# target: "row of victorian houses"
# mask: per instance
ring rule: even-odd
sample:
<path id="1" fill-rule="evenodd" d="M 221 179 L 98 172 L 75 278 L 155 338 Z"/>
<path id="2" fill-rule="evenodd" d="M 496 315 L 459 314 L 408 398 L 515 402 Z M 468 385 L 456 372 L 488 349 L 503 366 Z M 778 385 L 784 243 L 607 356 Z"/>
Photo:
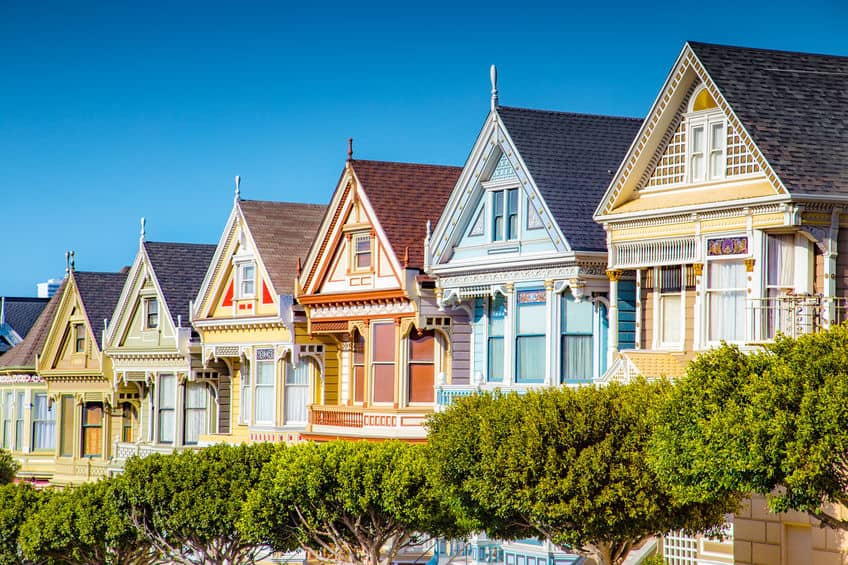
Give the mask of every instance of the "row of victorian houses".
<path id="1" fill-rule="evenodd" d="M 463 168 L 353 159 L 351 147 L 329 205 L 243 200 L 238 190 L 218 245 L 151 242 L 143 231 L 134 263 L 117 274 L 77 271 L 70 256 L 65 280 L 22 341 L 0 357 L 0 422 L 3 445 L 22 463 L 21 478 L 64 486 L 117 473 L 128 457 L 216 443 L 322 441 L 337 438 L 425 440 L 425 418 L 460 397 L 482 390 L 584 385 L 643 376 L 681 376 L 691 357 L 723 341 L 753 349 L 781 332 L 796 336 L 844 320 L 848 259 L 838 249 L 848 233 L 848 159 L 848 58 L 686 43 L 644 120 L 500 106 L 493 68 L 491 107 Z M 848 550 L 832 531 L 813 527 L 806 515 L 770 515 L 756 498 L 728 524 L 730 537 L 723 541 L 669 535 L 663 549 L 668 563 L 841 563 Z M 479 539 L 470 558 L 528 565 L 573 563 L 577 558 L 538 541 L 500 544 Z"/>

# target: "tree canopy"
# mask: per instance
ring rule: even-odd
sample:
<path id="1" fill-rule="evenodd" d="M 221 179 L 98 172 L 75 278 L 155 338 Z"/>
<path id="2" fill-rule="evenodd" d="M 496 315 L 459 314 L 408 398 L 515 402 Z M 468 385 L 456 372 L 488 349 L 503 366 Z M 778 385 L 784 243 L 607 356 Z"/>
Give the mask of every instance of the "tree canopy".
<path id="1" fill-rule="evenodd" d="M 446 494 L 480 530 L 485 530 L 490 536 L 511 539 L 540 537 L 590 556 L 603 565 L 620 563 L 634 545 L 651 536 L 682 529 L 692 532 L 712 532 L 724 523 L 725 514 L 738 508 L 738 496 L 732 495 L 705 503 L 678 500 L 647 464 L 646 452 L 653 429 L 653 415 L 671 386 L 665 382 L 650 384 L 642 381 L 627 385 L 552 389 L 518 395 L 481 394 L 461 400 L 444 412 L 434 415 L 429 423 L 429 450 L 436 476 Z"/>
<path id="2" fill-rule="evenodd" d="M 651 450 L 651 464 L 676 485 L 676 493 L 689 500 L 702 501 L 731 492 L 754 492 L 769 495 L 769 507 L 776 512 L 792 509 L 807 512 L 829 526 L 848 530 L 848 522 L 830 507 L 834 503 L 848 506 L 848 389 L 848 327 L 841 325 L 826 331 L 795 338 L 780 336 L 760 353 L 746 353 L 727 345 L 702 355 L 691 364 L 686 376 L 674 388 L 664 409 Z"/>
<path id="3" fill-rule="evenodd" d="M 258 482 L 263 465 L 269 461 L 274 450 L 274 445 L 261 443 L 248 446 L 217 445 L 198 451 L 187 451 L 172 455 L 152 455 L 128 460 L 123 475 L 115 478 L 123 484 L 116 490 L 119 508 L 160 553 L 171 562 L 189 565 L 199 563 L 218 564 L 251 563 L 268 553 L 265 548 L 247 540 L 235 527 L 247 496 Z"/>
<path id="4" fill-rule="evenodd" d="M 45 563 L 44 559 L 30 560 L 25 558 L 19 542 L 21 528 L 28 518 L 39 510 L 40 506 L 52 495 L 51 491 L 39 491 L 26 483 L 0 485 L 0 565 L 23 565 Z"/>
<path id="5" fill-rule="evenodd" d="M 4 485 L 13 482 L 15 477 L 15 474 L 19 468 L 19 464 L 8 450 L 0 449 L 0 485 Z"/>
<path id="6" fill-rule="evenodd" d="M 103 480 L 93 483 L 87 483 L 54 493 L 41 507 L 27 518 L 20 530 L 20 544 L 25 556 L 34 561 L 47 559 L 51 563 L 61 564 L 112 565 L 140 565 L 152 562 L 151 547 L 128 520 L 127 516 L 119 512 L 115 503 L 115 488 L 122 483 L 112 480 Z"/>
<path id="7" fill-rule="evenodd" d="M 454 518 L 439 491 L 434 491 L 428 478 L 424 447 L 396 441 L 374 443 L 334 441 L 322 444 L 308 443 L 281 448 L 267 466 L 260 484 L 251 494 L 245 507 L 240 527 L 255 540 L 267 544 L 280 551 L 290 550 L 298 545 L 308 549 L 319 560 L 329 563 L 351 563 L 373 565 L 391 563 L 401 550 L 428 540 L 432 536 L 461 534 Z"/>

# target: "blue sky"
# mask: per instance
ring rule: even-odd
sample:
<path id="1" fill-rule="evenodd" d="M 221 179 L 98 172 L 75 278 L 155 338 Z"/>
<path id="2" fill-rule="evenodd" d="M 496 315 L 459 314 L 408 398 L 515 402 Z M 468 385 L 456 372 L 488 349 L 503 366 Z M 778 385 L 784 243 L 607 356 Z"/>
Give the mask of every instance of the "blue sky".
<path id="1" fill-rule="evenodd" d="M 644 117 L 685 40 L 848 55 L 848 9 L 843 2 L 579 2 L 301 2 L 89 2 L 0 0 L 0 295 L 34 295 L 36 282 L 63 275 L 65 249 L 75 249 L 79 270 L 116 270 L 131 263 L 137 250 L 139 217 L 147 216 L 149 240 L 216 243 L 232 205 L 234 175 L 241 175 L 244 198 L 326 203 L 344 164 L 347 138 L 353 136 L 355 157 L 463 165 L 490 104 L 488 65 L 498 64 L 501 103 L 506 105 Z"/>

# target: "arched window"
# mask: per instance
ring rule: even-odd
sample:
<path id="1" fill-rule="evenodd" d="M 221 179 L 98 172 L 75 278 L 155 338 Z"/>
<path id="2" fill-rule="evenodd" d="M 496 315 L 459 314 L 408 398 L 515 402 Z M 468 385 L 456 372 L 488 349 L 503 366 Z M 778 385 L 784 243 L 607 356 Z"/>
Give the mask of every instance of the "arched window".
<path id="1" fill-rule="evenodd" d="M 725 118 L 706 86 L 702 86 L 692 96 L 687 117 L 688 128 L 687 135 L 688 139 L 687 148 L 688 178 L 690 182 L 701 182 L 724 178 L 726 171 L 726 156 L 727 130 Z"/>

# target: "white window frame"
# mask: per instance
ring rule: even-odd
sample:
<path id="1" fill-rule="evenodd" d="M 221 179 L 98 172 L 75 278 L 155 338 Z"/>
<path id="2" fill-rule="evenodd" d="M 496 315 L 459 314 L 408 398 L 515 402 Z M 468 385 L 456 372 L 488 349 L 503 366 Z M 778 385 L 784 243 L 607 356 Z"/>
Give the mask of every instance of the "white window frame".
<path id="1" fill-rule="evenodd" d="M 656 297 L 655 344 L 655 349 L 680 350 L 684 348 L 686 337 L 686 265 L 669 265 L 654 268 L 654 293 Z M 679 300 L 679 335 L 677 340 L 669 340 L 665 334 L 666 309 L 665 298 L 677 296 Z M 678 291 L 664 292 L 662 288 L 662 268 L 673 268 L 678 270 L 680 278 Z"/>
<path id="2" fill-rule="evenodd" d="M 710 265 L 713 263 L 724 263 L 731 262 L 742 263 L 742 267 L 745 268 L 744 261 L 748 256 L 736 255 L 722 256 L 707 257 L 704 267 L 704 280 L 703 284 L 704 292 L 704 335 L 705 341 L 709 347 L 716 347 L 720 345 L 722 339 L 716 340 L 713 339 L 711 333 L 711 295 L 720 292 L 711 288 L 710 277 Z M 728 340 L 723 338 L 727 343 L 741 345 L 750 339 L 750 330 L 748 320 L 748 311 L 749 306 L 747 289 L 747 285 L 741 288 L 725 289 L 720 289 L 723 291 L 743 291 L 745 299 L 745 309 L 741 339 L 736 340 Z"/>
<path id="3" fill-rule="evenodd" d="M 511 178 L 508 184 L 501 184 L 486 189 L 489 195 L 488 222 L 489 239 L 490 243 L 502 243 L 518 241 L 521 236 L 521 221 L 523 208 L 522 201 L 522 191 L 520 186 Z M 503 200 L 503 238 L 498 239 L 495 224 L 495 199 L 498 194 L 502 194 Z M 515 228 L 513 233 L 509 228 L 509 220 L 511 215 L 509 212 L 509 192 L 515 190 L 516 205 L 515 216 Z"/>
<path id="4" fill-rule="evenodd" d="M 143 323 L 143 328 L 146 330 L 158 329 L 160 324 L 160 311 L 158 299 L 155 297 L 148 297 L 143 299 L 144 306 L 143 311 L 144 316 Z M 156 319 L 154 325 L 150 325 L 151 306 L 155 304 L 155 313 Z"/>
<path id="5" fill-rule="evenodd" d="M 706 110 L 694 111 L 689 111 L 686 115 L 686 178 L 689 183 L 699 183 L 720 180 L 726 178 L 727 160 L 727 144 L 728 126 L 726 118 L 720 108 L 711 108 Z M 692 165 L 692 160 L 695 154 L 693 150 L 694 138 L 693 130 L 699 127 L 703 128 L 703 134 L 704 144 L 702 154 L 703 162 L 703 177 L 695 177 Z M 722 124 L 722 134 L 720 146 L 713 149 L 713 125 Z M 717 172 L 711 171 L 712 155 L 720 152 L 722 165 Z M 691 101 L 695 100 L 697 96 L 704 87 L 692 94 Z"/>
<path id="6" fill-rule="evenodd" d="M 31 451 L 36 452 L 52 451 L 55 450 L 56 438 L 56 417 L 57 411 L 55 406 L 51 403 L 47 392 L 32 392 L 32 399 L 31 422 L 32 432 L 30 440 L 31 447 Z M 47 419 L 37 419 L 38 414 L 36 409 L 38 398 L 43 398 L 43 405 L 45 408 Z M 48 441 L 44 442 L 50 444 L 46 447 L 37 447 L 38 440 L 44 438 L 46 434 Z"/>
<path id="7" fill-rule="evenodd" d="M 239 377 L 240 378 L 239 387 L 240 392 L 239 409 L 239 423 L 248 426 L 251 422 L 252 376 L 251 372 L 253 371 L 252 363 L 247 362 L 243 362 L 241 366 Z"/>
<path id="8" fill-rule="evenodd" d="M 256 298 L 257 294 L 257 266 L 255 261 L 250 260 L 236 263 L 236 283 L 237 299 L 247 299 Z M 253 275 L 252 279 L 253 287 L 253 292 L 249 293 L 244 291 L 244 283 L 248 280 L 245 276 L 245 270 L 249 268 L 253 270 Z"/>
<path id="9" fill-rule="evenodd" d="M 156 392 L 156 443 L 164 445 L 176 445 L 177 441 L 178 431 L 177 412 L 178 408 L 177 403 L 177 397 L 179 393 L 179 384 L 176 373 L 168 373 L 159 375 Z M 173 419 L 173 427 L 172 431 L 173 437 L 168 441 L 162 440 L 162 418 L 163 412 L 169 412 Z M 162 381 L 166 378 L 173 379 L 174 393 L 173 397 L 170 399 L 172 403 L 170 406 L 163 408 L 162 404 L 163 396 L 163 390 Z"/>
<path id="10" fill-rule="evenodd" d="M 182 413 L 183 411 L 181 437 L 182 445 L 198 445 L 199 437 L 197 441 L 189 441 L 187 436 L 189 417 L 190 413 L 195 411 L 204 413 L 205 419 L 205 428 L 198 435 L 209 434 L 211 417 L 211 396 L 208 383 L 200 381 L 194 381 L 192 382 L 187 382 L 183 388 L 183 398 Z M 189 406 L 189 394 L 190 388 L 202 387 L 202 395 L 205 402 L 205 406 L 199 407 Z"/>
<path id="11" fill-rule="evenodd" d="M 364 232 L 357 232 L 352 234 L 350 240 L 351 247 L 350 252 L 350 272 L 370 272 L 374 270 L 375 266 L 374 239 L 369 231 Z M 359 242 L 367 239 L 369 249 L 367 253 L 369 257 L 370 264 L 361 268 L 358 264 L 358 257 L 365 254 L 365 252 L 360 253 L 357 248 Z"/>
<path id="12" fill-rule="evenodd" d="M 254 360 L 252 370 L 252 382 L 250 388 L 251 399 L 253 404 L 252 423 L 258 426 L 274 426 L 276 421 L 276 409 L 277 367 L 277 360 L 273 348 L 257 348 L 254 355 Z M 272 412 L 269 420 L 258 420 L 256 413 L 257 400 L 261 390 L 270 390 Z M 260 367 L 268 365 L 272 366 L 272 384 L 259 384 L 258 379 Z M 270 351 L 271 359 L 259 359 L 260 351 Z"/>

